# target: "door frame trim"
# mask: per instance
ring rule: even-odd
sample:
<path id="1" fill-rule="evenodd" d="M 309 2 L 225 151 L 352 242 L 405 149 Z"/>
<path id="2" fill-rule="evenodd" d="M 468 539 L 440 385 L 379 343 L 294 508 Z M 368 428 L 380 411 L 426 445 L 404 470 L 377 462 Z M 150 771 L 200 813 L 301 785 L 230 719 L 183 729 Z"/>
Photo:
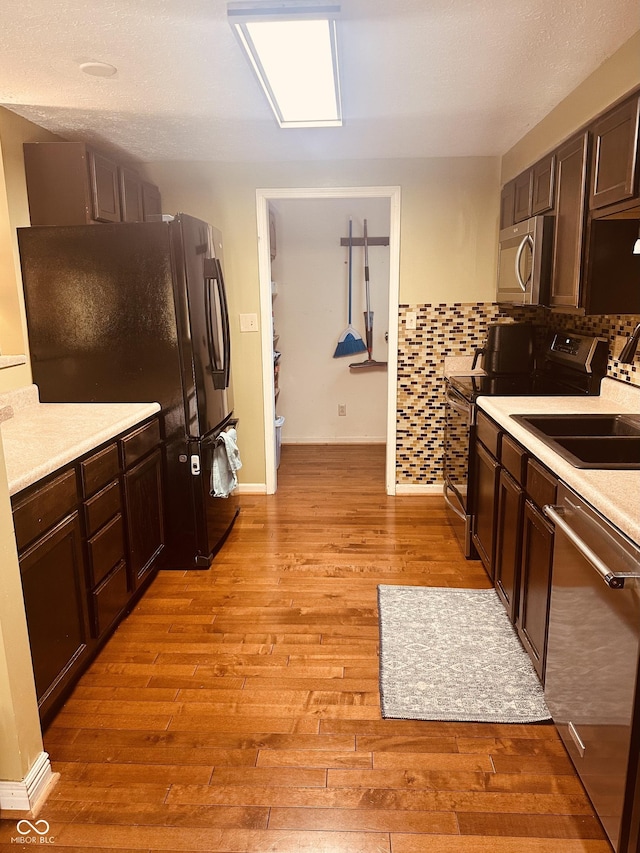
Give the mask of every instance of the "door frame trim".
<path id="1" fill-rule="evenodd" d="M 400 247 L 401 186 L 370 186 L 366 187 L 287 188 L 257 188 L 256 193 L 256 202 L 260 299 L 260 312 L 265 458 L 266 494 L 274 494 L 277 487 L 275 436 L 275 413 L 273 355 L 273 330 L 269 235 L 269 201 L 281 199 L 349 199 L 384 198 L 390 201 L 389 268 L 389 305 L 387 401 L 386 463 L 385 470 L 386 494 L 396 495 L 396 466 L 398 335 Z"/>

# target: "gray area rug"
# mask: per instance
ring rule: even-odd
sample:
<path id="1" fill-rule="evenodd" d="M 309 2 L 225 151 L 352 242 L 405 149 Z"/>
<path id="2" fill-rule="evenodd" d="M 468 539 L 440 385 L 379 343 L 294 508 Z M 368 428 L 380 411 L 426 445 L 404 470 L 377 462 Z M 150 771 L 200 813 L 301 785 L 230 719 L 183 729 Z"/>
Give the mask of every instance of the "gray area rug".
<path id="1" fill-rule="evenodd" d="M 460 589 L 381 585 L 377 588 L 380 618 L 380 681 L 382 716 L 388 718 L 419 720 L 517 723 L 538 722 L 550 719 L 542 688 L 529 657 L 521 645 L 495 590 Z"/>

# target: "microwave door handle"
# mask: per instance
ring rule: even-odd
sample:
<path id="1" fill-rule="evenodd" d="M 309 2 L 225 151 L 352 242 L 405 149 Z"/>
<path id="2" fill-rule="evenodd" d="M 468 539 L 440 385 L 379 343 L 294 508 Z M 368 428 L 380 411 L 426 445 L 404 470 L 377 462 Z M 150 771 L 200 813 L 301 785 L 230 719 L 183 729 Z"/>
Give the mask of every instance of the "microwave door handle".
<path id="1" fill-rule="evenodd" d="M 533 250 L 533 241 L 530 235 L 526 235 L 521 242 L 516 253 L 515 264 L 515 273 L 516 279 L 523 292 L 526 293 L 527 287 L 531 278 L 531 272 L 526 281 L 523 280 L 520 267 L 522 256 L 526 246 L 529 245 L 532 252 Z"/>

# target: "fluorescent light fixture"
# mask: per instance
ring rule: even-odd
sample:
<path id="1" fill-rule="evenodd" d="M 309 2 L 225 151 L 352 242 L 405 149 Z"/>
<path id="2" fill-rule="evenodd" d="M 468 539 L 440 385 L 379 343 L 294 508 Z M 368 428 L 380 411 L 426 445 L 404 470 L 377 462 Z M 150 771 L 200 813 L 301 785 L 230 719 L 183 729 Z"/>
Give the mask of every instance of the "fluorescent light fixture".
<path id="1" fill-rule="evenodd" d="M 228 3 L 229 21 L 248 57 L 280 126 L 286 128 L 342 126 L 342 117 L 338 70 L 336 19 L 340 11 L 340 5 L 293 0 L 289 2 L 242 3 Z"/>

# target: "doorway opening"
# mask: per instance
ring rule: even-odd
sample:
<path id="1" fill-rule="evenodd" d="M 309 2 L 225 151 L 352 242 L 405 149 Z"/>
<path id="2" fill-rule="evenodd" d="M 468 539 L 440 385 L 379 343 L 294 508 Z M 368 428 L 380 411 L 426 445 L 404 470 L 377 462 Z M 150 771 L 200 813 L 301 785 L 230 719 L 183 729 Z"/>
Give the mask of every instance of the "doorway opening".
<path id="1" fill-rule="evenodd" d="M 292 201 L 311 203 L 321 200 L 341 200 L 334 228 L 336 238 L 347 237 L 348 218 L 340 212 L 348 209 L 350 200 L 361 216 L 357 219 L 354 215 L 354 239 L 362 236 L 362 212 L 366 210 L 365 200 L 369 200 L 372 214 L 383 205 L 389 234 L 374 234 L 369 228 L 369 235 L 373 237 L 389 236 L 388 248 L 370 247 L 370 265 L 373 271 L 374 261 L 373 252 L 386 252 L 385 273 L 388 277 L 383 296 L 378 282 L 376 296 L 378 312 L 385 326 L 374 324 L 374 358 L 387 361 L 382 387 L 379 376 L 374 380 L 386 396 L 386 422 L 377 428 L 385 445 L 385 481 L 387 494 L 395 494 L 396 405 L 399 272 L 400 187 L 350 187 L 345 188 L 312 188 L 260 189 L 256 190 L 260 288 L 261 340 L 263 372 L 264 426 L 266 469 L 266 490 L 269 495 L 277 489 L 276 408 L 275 402 L 272 261 L 270 248 L 274 239 L 272 215 L 270 237 L 270 208 L 285 207 Z M 321 365 L 315 377 L 307 375 L 313 366 L 310 362 L 302 380 L 310 385 L 324 381 L 324 375 L 345 376 L 353 383 L 374 378 L 365 374 L 379 371 L 350 371 L 348 364 L 366 359 L 366 352 L 335 360 L 335 364 L 329 365 L 339 336 L 347 325 L 346 306 L 346 274 L 343 270 L 342 281 L 332 281 L 330 286 L 342 287 L 343 301 L 337 308 L 337 326 L 322 344 L 313 345 L 323 353 L 314 352 L 318 362 L 327 367 L 323 374 Z M 363 328 L 363 319 L 354 308 L 361 305 L 362 247 L 354 247 L 353 291 L 354 299 L 353 321 L 356 328 Z M 314 316 L 295 316 L 301 337 L 314 325 Z M 381 298 L 386 298 L 387 305 L 380 305 Z M 347 250 L 342 248 L 342 256 L 345 260 Z M 340 442 L 339 431 L 334 439 Z M 359 391 L 366 387 L 361 383 Z"/>

